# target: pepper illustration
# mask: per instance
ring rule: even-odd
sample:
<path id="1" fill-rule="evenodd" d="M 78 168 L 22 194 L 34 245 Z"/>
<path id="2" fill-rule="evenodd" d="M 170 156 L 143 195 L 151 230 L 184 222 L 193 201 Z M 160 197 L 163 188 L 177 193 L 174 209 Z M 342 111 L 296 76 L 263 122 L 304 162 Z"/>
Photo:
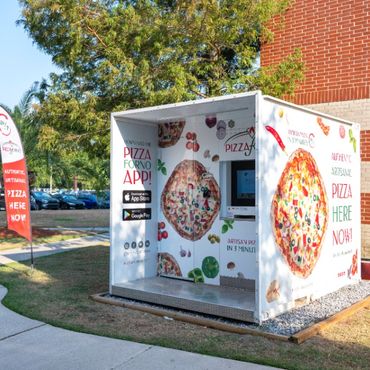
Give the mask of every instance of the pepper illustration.
<path id="1" fill-rule="evenodd" d="M 202 271 L 207 278 L 214 278 L 218 275 L 219 271 L 219 264 L 216 258 L 212 256 L 208 256 L 204 258 L 202 262 Z"/>
<path id="2" fill-rule="evenodd" d="M 194 268 L 194 269 L 188 272 L 188 277 L 195 280 L 193 281 L 196 283 L 204 283 L 204 276 L 202 270 L 199 268 Z"/>
<path id="3" fill-rule="evenodd" d="M 274 128 L 270 126 L 266 125 L 265 127 L 267 131 L 273 135 L 280 147 L 283 151 L 284 153 L 288 155 L 285 149 L 285 145 L 282 140 L 280 136 Z"/>
<path id="4" fill-rule="evenodd" d="M 353 133 L 352 129 L 349 129 L 349 140 L 351 144 L 352 142 L 354 152 L 356 153 L 357 144 L 356 143 L 356 139 L 353 135 Z"/>
<path id="5" fill-rule="evenodd" d="M 322 119 L 321 117 L 317 117 L 317 122 L 323 132 L 326 136 L 328 136 L 330 131 L 330 126 L 324 124 Z"/>

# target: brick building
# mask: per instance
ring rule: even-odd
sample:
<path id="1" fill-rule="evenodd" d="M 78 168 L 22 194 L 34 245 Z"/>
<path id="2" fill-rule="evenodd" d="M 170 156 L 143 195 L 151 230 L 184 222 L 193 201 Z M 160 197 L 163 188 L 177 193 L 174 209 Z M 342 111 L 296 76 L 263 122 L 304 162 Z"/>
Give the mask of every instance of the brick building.
<path id="1" fill-rule="evenodd" d="M 363 256 L 370 258 L 370 57 L 370 0 L 349 0 L 345 1 L 337 0 L 295 0 L 282 19 L 276 19 L 271 26 L 274 33 L 274 41 L 263 46 L 261 53 L 261 65 L 265 66 L 275 64 L 297 48 L 301 49 L 306 68 L 305 81 L 297 90 L 291 101 L 316 110 L 356 122 L 361 124 L 361 153 L 362 165 L 361 192 L 362 248 Z"/>

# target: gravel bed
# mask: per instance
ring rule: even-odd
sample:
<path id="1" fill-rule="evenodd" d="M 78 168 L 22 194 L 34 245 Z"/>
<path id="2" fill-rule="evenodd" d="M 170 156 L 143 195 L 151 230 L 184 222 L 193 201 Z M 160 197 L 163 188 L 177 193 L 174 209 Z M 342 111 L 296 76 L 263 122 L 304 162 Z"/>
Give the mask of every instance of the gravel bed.
<path id="1" fill-rule="evenodd" d="M 179 313 L 190 316 L 209 319 L 237 327 L 253 329 L 269 333 L 290 336 L 337 313 L 370 295 L 370 281 L 363 280 L 360 283 L 344 287 L 335 292 L 329 294 L 301 307 L 293 309 L 272 319 L 267 320 L 261 325 L 207 315 L 194 312 L 181 310 L 133 300 L 107 294 L 103 295 L 103 297 L 114 299 L 123 303 L 134 304 L 158 309 L 162 309 L 168 312 Z M 172 319 L 167 317 L 164 312 L 164 319 Z"/>
<path id="2" fill-rule="evenodd" d="M 342 288 L 335 292 L 329 294 L 299 308 L 296 308 L 273 319 L 270 319 L 264 322 L 258 329 L 269 332 L 289 336 L 337 313 L 370 295 L 370 281 L 363 280 L 358 284 L 347 286 Z"/>

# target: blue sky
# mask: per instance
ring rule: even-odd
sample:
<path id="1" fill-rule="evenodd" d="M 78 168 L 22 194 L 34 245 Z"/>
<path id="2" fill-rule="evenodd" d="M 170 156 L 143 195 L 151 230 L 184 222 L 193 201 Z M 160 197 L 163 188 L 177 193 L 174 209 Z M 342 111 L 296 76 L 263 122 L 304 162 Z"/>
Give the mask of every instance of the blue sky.
<path id="1" fill-rule="evenodd" d="M 51 57 L 40 50 L 31 40 L 21 26 L 16 26 L 15 21 L 20 18 L 21 10 L 17 0 L 1 0 L 0 10 L 2 18 L 0 34 L 1 55 L 0 60 L 0 103 L 4 104 L 13 109 L 15 105 L 19 103 L 24 93 L 30 88 L 34 81 L 39 81 L 43 78 L 47 78 L 50 72 L 58 72 L 57 67 L 52 64 Z"/>

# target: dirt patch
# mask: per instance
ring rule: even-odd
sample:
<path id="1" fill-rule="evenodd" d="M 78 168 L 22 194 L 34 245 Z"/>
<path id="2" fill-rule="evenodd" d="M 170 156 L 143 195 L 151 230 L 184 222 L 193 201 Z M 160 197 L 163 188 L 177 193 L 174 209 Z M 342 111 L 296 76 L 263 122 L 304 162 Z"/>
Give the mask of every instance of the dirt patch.
<path id="1" fill-rule="evenodd" d="M 91 232 L 87 231 L 82 232 L 78 230 L 58 229 L 45 229 L 37 227 L 32 227 L 32 236 L 34 240 L 40 238 L 44 238 L 61 235 L 66 236 L 76 236 L 95 234 L 95 232 Z M 0 227 L 0 239 L 4 241 L 4 240 L 9 239 L 21 239 L 15 231 L 7 229 L 6 227 Z"/>
<path id="2" fill-rule="evenodd" d="M 370 308 L 363 308 L 362 310 L 346 319 L 341 321 L 334 326 L 330 326 L 322 330 L 320 333 L 321 337 L 329 338 L 334 341 L 344 343 L 353 341 L 362 345 L 369 348 L 368 359 L 370 364 L 370 333 L 369 335 L 370 327 Z"/>
<path id="3" fill-rule="evenodd" d="M 54 230 L 38 228 L 37 227 L 32 229 L 32 240 L 34 245 L 38 244 L 58 242 L 89 235 L 96 234 L 95 232 L 74 230 L 60 229 L 56 229 Z M 30 244 L 25 238 L 21 237 L 15 232 L 4 227 L 0 227 L 0 252 L 16 248 L 22 248 Z"/>
<path id="4" fill-rule="evenodd" d="M 32 235 L 34 239 L 36 238 L 57 235 L 61 233 L 61 231 L 57 230 L 52 230 L 37 228 L 33 228 L 32 231 Z M 0 227 L 0 239 L 3 240 L 17 238 L 19 238 L 19 235 L 15 232 L 4 227 Z"/>
<path id="5" fill-rule="evenodd" d="M 31 211 L 31 223 L 33 228 L 64 228 L 109 227 L 109 210 L 105 209 L 88 209 L 84 210 L 51 210 Z M 6 227 L 6 212 L 0 210 L 0 227 Z"/>

